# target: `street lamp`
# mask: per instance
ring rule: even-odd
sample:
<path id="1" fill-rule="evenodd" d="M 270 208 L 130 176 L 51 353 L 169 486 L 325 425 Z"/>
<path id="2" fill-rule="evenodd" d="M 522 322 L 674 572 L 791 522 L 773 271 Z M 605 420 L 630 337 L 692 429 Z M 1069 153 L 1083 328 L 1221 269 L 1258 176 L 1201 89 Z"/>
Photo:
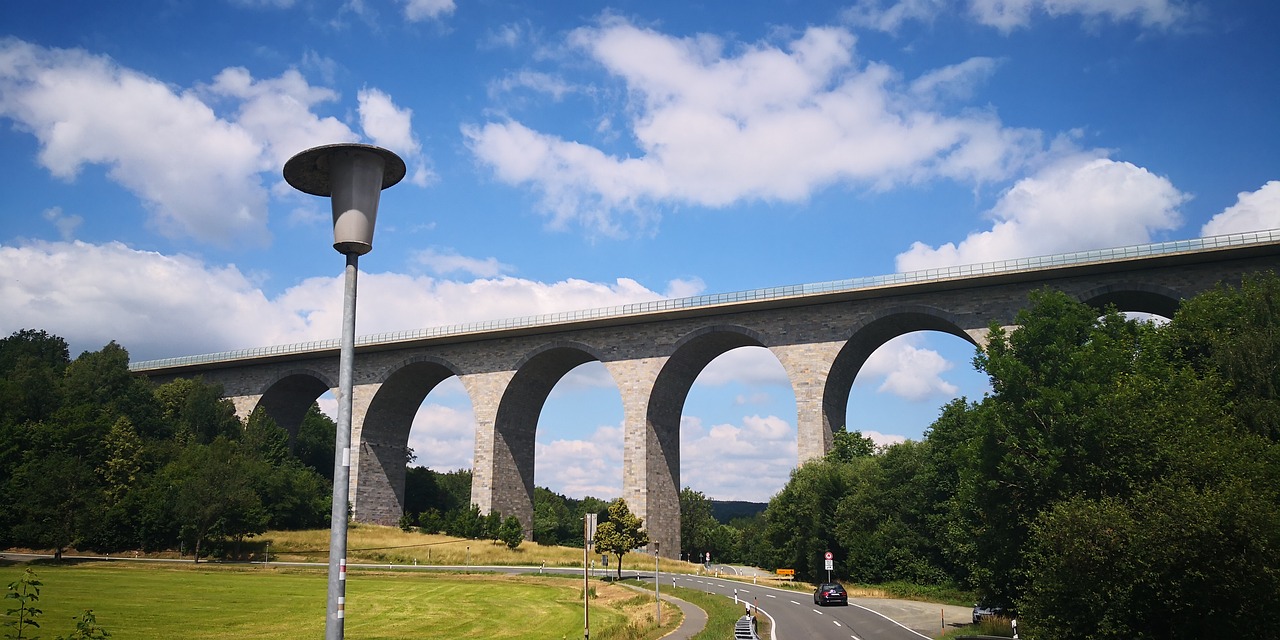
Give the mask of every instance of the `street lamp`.
<path id="1" fill-rule="evenodd" d="M 406 175 L 406 165 L 396 154 L 376 146 L 357 144 L 336 144 L 312 148 L 295 155 L 284 164 L 284 179 L 296 189 L 308 194 L 331 198 L 335 249 L 346 256 L 343 319 L 343 330 L 341 335 L 337 425 L 331 522 L 326 631 L 326 640 L 342 640 L 344 633 L 344 620 L 347 536 L 347 514 L 349 501 L 351 428 L 355 327 L 356 285 L 358 269 L 358 257 L 370 252 L 381 190 L 397 184 Z"/>

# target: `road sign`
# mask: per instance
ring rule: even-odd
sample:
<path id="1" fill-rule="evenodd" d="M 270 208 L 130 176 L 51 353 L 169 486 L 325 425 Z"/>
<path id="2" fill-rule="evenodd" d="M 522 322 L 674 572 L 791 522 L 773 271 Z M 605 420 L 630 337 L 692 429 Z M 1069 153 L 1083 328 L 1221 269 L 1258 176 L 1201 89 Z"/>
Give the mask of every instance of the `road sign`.
<path id="1" fill-rule="evenodd" d="M 710 552 L 706 552 L 705 555 L 705 561 L 706 563 L 710 563 L 711 556 Z"/>
<path id="2" fill-rule="evenodd" d="M 828 550 L 825 554 L 825 570 L 829 572 L 833 570 L 833 553 Z"/>
<path id="3" fill-rule="evenodd" d="M 825 560 L 830 561 L 832 561 L 834 556 L 832 552 L 829 551 L 825 553 Z"/>
<path id="4" fill-rule="evenodd" d="M 597 529 L 597 514 L 593 513 L 584 514 L 586 532 L 585 545 L 588 547 L 593 544 Z"/>

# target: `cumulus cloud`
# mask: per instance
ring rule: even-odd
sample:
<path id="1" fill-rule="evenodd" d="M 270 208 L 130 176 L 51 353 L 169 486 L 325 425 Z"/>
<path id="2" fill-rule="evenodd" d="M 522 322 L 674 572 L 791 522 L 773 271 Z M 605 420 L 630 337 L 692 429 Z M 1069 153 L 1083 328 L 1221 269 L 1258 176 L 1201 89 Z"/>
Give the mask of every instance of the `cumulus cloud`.
<path id="1" fill-rule="evenodd" d="M 405 17 L 410 21 L 421 21 L 439 18 L 453 13 L 457 9 L 453 0 L 403 0 Z"/>
<path id="2" fill-rule="evenodd" d="M 221 119 L 191 92 L 178 93 L 164 83 L 120 66 L 110 59 L 77 50 L 48 49 L 12 38 L 0 40 L 0 114 L 35 136 L 40 142 L 39 162 L 55 176 L 71 182 L 85 164 L 103 165 L 111 178 L 146 202 L 156 228 L 169 235 L 198 237 L 228 245 L 233 238 L 249 239 L 269 237 L 266 228 L 266 196 L 257 174 L 262 168 L 262 144 L 244 129 Z"/>
<path id="3" fill-rule="evenodd" d="M 958 244 L 947 243 L 935 248 L 920 242 L 896 257 L 897 269 L 902 272 L 1078 250 L 1150 242 L 1154 233 L 1176 229 L 1181 222 L 1179 208 L 1189 197 L 1174 187 L 1168 179 L 1131 164 L 1089 154 L 1077 153 L 1058 159 L 1034 174 L 1020 180 L 1004 193 L 987 215 L 993 220 L 992 229 L 971 234 Z"/>
<path id="4" fill-rule="evenodd" d="M 222 350 L 300 337 L 311 333 L 305 318 L 273 304 L 234 266 L 212 267 L 185 256 L 173 257 L 133 250 L 120 243 L 96 245 L 79 242 L 38 242 L 23 246 L 0 246 L 0 256 L 16 275 L 0 280 L 0 296 L 7 301 L 0 310 L 0 326 L 5 334 L 24 328 L 40 328 L 67 339 L 75 352 L 97 349 L 113 339 L 119 341 L 137 359 Z"/>
<path id="5" fill-rule="evenodd" d="M 344 123 L 333 117 L 321 117 L 312 112 L 315 107 L 338 100 L 338 94 L 330 89 L 311 86 L 297 70 L 287 70 L 279 78 L 257 79 L 244 67 L 230 67 L 217 74 L 212 83 L 200 87 L 197 92 L 211 102 L 230 101 L 234 106 L 234 124 L 265 147 L 258 170 L 275 172 L 293 155 L 307 148 L 321 144 L 359 141 L 359 136 Z"/>
<path id="6" fill-rule="evenodd" d="M 1236 203 L 1215 216 L 1201 228 L 1202 237 L 1275 229 L 1280 228 L 1280 181 L 1269 181 L 1256 191 L 1239 193 Z"/>
<path id="7" fill-rule="evenodd" d="M 970 13 L 980 23 L 1006 32 L 1029 25 L 1035 12 L 1043 12 L 1053 18 L 1072 15 L 1081 17 L 1087 21 L 1136 22 L 1145 27 L 1168 28 L 1180 22 L 1190 15 L 1186 5 L 1176 0 L 970 0 Z"/>
<path id="8" fill-rule="evenodd" d="M 781 386 L 790 390 L 790 386 L 785 370 L 775 356 L 768 349 L 761 347 L 742 347 L 727 352 L 716 358 L 704 368 L 697 378 L 698 383 L 713 386 L 721 386 L 734 382 L 758 385 Z"/>
<path id="9" fill-rule="evenodd" d="M 232 265 L 209 265 L 189 256 L 170 256 L 132 249 L 120 243 L 38 242 L 16 246 L 0 245 L 0 256 L 17 276 L 0 280 L 0 294 L 7 302 L 0 310 L 0 330 L 6 334 L 22 328 L 43 328 L 68 340 L 77 349 L 96 349 L 110 340 L 119 340 L 139 360 L 335 338 L 341 329 L 342 276 L 318 277 L 303 280 L 274 298 L 268 298 L 251 278 Z M 386 273 L 362 273 L 357 332 L 367 334 L 620 305 L 666 297 L 628 278 L 602 284 L 576 279 L 547 283 L 509 277 L 460 281 Z"/>
<path id="10" fill-rule="evenodd" d="M 53 224 L 58 231 L 61 239 L 67 241 L 73 239 L 75 232 L 83 222 L 83 217 L 76 215 L 65 214 L 60 207 L 53 207 L 45 210 L 42 214 L 43 218 Z"/>
<path id="11" fill-rule="evenodd" d="M 741 425 L 723 423 L 705 427 L 700 418 L 685 416 L 681 424 L 681 485 L 691 487 L 719 499 L 764 502 L 784 486 L 798 460 L 796 429 L 792 424 L 777 416 L 745 416 Z M 742 478 L 751 478 L 752 482 L 743 482 Z"/>
<path id="12" fill-rule="evenodd" d="M 633 148 L 614 152 L 539 130 L 513 119 L 463 126 L 463 133 L 472 152 L 504 182 L 536 189 L 554 228 L 575 224 L 605 235 L 650 228 L 655 204 L 724 207 L 747 201 L 802 202 L 818 189 L 839 182 L 879 189 L 936 177 L 983 182 L 1006 178 L 1041 148 L 1039 132 L 1004 127 L 992 113 L 970 110 L 956 115 L 921 107 L 917 94 L 925 91 L 935 98 L 966 94 L 965 85 L 982 81 L 992 64 L 980 58 L 924 76 L 913 86 L 887 66 L 857 59 L 853 34 L 838 28 L 810 28 L 799 37 L 781 45 L 759 43 L 724 52 L 725 44 L 713 36 L 677 38 L 619 20 L 608 20 L 596 27 L 579 29 L 568 38 L 571 46 L 623 84 L 633 100 L 627 111 Z"/>
<path id="13" fill-rule="evenodd" d="M 419 186 L 426 186 L 435 177 L 433 172 L 427 168 L 423 159 L 421 146 L 412 129 L 412 110 L 396 106 L 390 96 L 380 90 L 365 88 L 358 93 L 358 110 L 363 130 L 373 143 L 396 152 L 403 156 L 410 168 L 410 182 Z"/>
<path id="14" fill-rule="evenodd" d="M 1088 23 L 1107 22 L 1135 22 L 1146 28 L 1167 29 L 1184 22 L 1191 16 L 1190 4 L 1176 0 L 969 0 L 964 5 L 968 16 L 977 22 L 1006 33 L 1029 26 L 1036 15 L 1041 13 L 1051 18 L 1071 16 L 1079 17 Z M 851 25 L 893 33 L 910 21 L 928 22 L 951 9 L 952 4 L 935 0 L 859 0 L 841 14 L 844 20 Z"/>
<path id="15" fill-rule="evenodd" d="M 437 275 L 460 274 L 481 277 L 494 277 L 512 272 L 513 266 L 502 263 L 492 256 L 484 259 L 463 256 L 452 250 L 439 248 L 430 248 L 414 253 L 414 261 L 424 266 L 431 272 Z"/>
<path id="16" fill-rule="evenodd" d="M 358 141 L 362 137 L 337 118 L 317 115 L 316 110 L 340 97 L 328 88 L 312 86 L 297 70 L 288 70 L 276 78 L 256 79 L 244 67 L 225 68 L 209 82 L 183 90 L 84 50 L 47 48 L 12 38 L 0 39 L 0 117 L 11 120 L 18 129 L 31 133 L 39 142 L 38 162 L 57 178 L 73 182 L 86 165 L 103 167 L 110 179 L 137 196 L 149 211 L 151 224 L 165 236 L 190 238 L 224 247 L 268 245 L 267 207 L 270 196 L 264 177 L 282 193 L 292 194 L 279 177 L 280 166 L 295 153 L 320 144 Z M 410 180 L 423 186 L 433 177 L 410 125 L 411 112 L 397 107 L 387 94 L 369 88 L 358 96 L 363 131 L 380 144 L 405 151 L 415 168 Z"/>
<path id="17" fill-rule="evenodd" d="M 596 429 L 589 438 L 584 440 L 560 439 L 535 443 L 535 483 L 539 486 L 549 486 L 571 497 L 591 496 L 604 499 L 612 499 L 622 496 L 622 474 L 623 428 L 619 426 L 601 426 Z"/>
<path id="18" fill-rule="evenodd" d="M 894 338 L 875 351 L 860 370 L 857 381 L 882 380 L 877 392 L 891 394 L 910 401 L 920 402 L 955 397 L 959 391 L 958 387 L 942 378 L 942 374 L 954 368 L 954 364 L 942 357 L 937 351 L 921 347 L 925 334 L 913 333 Z"/>
<path id="19" fill-rule="evenodd" d="M 442 390 L 438 388 L 431 393 L 415 415 L 408 444 L 416 456 L 415 465 L 428 467 L 439 472 L 474 468 L 475 419 L 469 403 L 462 403 L 461 407 L 431 402 Z M 454 386 L 461 390 L 462 386 L 454 377 L 440 384 Z"/>

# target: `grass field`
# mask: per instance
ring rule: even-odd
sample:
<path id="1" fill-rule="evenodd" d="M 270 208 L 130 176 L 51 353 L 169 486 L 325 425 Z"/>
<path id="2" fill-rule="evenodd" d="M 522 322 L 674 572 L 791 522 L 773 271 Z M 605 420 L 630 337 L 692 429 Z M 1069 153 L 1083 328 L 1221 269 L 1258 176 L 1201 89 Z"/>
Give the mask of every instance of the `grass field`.
<path id="1" fill-rule="evenodd" d="M 99 624 L 116 638 L 139 639 L 163 638 L 220 639 L 231 637 L 288 639 L 323 636 L 327 580 L 326 570 L 236 565 L 79 562 L 57 564 L 40 562 L 32 565 L 41 581 L 39 635 L 46 638 L 69 634 L 83 609 L 93 609 Z M 583 633 L 581 579 L 546 576 L 471 575 L 361 570 L 352 574 L 347 585 L 345 636 L 354 639 L 446 638 L 577 638 Z M 616 585 L 592 582 L 591 634 L 601 640 L 657 638 L 676 625 L 679 615 L 676 608 L 664 609 L 664 630 L 653 627 L 651 598 Z M 6 585 L 18 579 L 26 565 L 4 563 L 0 565 L 0 580 Z"/>

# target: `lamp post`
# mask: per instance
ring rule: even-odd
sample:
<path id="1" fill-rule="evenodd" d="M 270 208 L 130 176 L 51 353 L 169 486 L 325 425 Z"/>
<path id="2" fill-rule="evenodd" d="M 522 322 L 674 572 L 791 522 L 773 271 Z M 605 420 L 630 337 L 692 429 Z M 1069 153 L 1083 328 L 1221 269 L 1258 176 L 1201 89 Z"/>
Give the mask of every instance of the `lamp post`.
<path id="1" fill-rule="evenodd" d="M 283 171 L 285 180 L 297 190 L 313 195 L 331 198 L 335 249 L 346 256 L 342 336 L 340 344 L 340 364 L 337 425 L 331 522 L 326 631 L 326 640 L 342 640 L 344 633 L 344 620 L 348 506 L 349 502 L 351 426 L 354 353 L 356 290 L 359 256 L 370 252 L 381 190 L 397 184 L 406 174 L 405 164 L 396 154 L 378 147 L 359 144 L 338 144 L 316 147 L 299 153 L 286 162 Z"/>

